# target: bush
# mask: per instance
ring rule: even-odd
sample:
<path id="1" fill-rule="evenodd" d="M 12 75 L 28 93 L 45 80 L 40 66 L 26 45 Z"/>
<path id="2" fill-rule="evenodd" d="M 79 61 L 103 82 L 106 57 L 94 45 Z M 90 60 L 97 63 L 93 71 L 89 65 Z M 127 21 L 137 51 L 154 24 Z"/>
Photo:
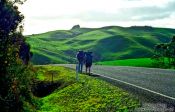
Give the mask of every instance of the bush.
<path id="1" fill-rule="evenodd" d="M 175 39 L 175 37 L 174 35 L 172 39 L 169 43 L 165 43 L 157 44 L 154 48 L 154 56 L 152 58 L 154 61 L 154 66 L 162 68 L 171 68 L 175 67 L 175 41 L 174 43 Z"/>
<path id="2" fill-rule="evenodd" d="M 21 60 L 19 55 L 21 43 L 25 43 L 25 40 L 23 35 L 22 34 L 23 27 L 22 25 L 22 21 L 25 17 L 18 11 L 18 7 L 15 5 L 23 3 L 21 0 L 15 1 L 17 0 L 0 0 L 0 107 L 1 111 L 5 112 L 14 111 L 21 111 L 23 108 L 23 103 L 24 101 L 31 102 L 30 87 L 32 75 L 32 67 L 29 65 L 24 65 L 22 60 Z"/>

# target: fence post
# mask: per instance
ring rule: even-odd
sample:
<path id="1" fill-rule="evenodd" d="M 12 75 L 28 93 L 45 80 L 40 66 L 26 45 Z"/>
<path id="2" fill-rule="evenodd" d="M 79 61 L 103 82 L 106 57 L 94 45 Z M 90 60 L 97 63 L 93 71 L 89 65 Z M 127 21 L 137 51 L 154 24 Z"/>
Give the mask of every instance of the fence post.
<path id="1" fill-rule="evenodd" d="M 79 79 L 78 75 L 79 73 L 79 66 L 80 65 L 76 64 L 76 78 L 77 82 Z"/>

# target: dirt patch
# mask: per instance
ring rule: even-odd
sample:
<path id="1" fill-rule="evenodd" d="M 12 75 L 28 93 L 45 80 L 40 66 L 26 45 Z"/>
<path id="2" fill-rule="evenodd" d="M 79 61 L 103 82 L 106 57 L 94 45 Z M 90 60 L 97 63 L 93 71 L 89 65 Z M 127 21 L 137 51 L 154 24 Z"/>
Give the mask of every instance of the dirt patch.
<path id="1" fill-rule="evenodd" d="M 42 81 L 35 81 L 35 82 L 32 88 L 32 92 L 34 96 L 40 97 L 44 97 L 50 94 L 62 85 L 61 84 L 60 82 L 56 82 Z"/>

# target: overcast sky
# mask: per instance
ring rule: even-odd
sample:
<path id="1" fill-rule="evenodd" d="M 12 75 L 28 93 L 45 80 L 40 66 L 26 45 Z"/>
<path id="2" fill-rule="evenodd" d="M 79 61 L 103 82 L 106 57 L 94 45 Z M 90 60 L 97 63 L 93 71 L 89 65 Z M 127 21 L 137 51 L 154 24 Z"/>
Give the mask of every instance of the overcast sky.
<path id="1" fill-rule="evenodd" d="M 45 32 L 54 30 L 65 29 L 71 29 L 75 25 L 79 24 L 82 27 L 88 27 L 92 28 L 97 27 L 108 26 L 112 25 L 119 26 L 146 25 L 158 27 L 162 27 L 175 28 L 175 0 L 27 0 L 24 5 L 20 6 L 20 10 L 25 16 L 25 21 L 24 34 L 33 34 Z"/>

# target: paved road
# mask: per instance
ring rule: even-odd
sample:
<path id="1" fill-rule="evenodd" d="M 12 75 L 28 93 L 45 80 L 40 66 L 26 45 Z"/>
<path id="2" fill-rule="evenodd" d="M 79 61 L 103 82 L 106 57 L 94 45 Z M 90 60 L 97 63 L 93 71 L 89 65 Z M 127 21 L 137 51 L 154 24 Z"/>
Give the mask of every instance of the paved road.
<path id="1" fill-rule="evenodd" d="M 100 74 L 116 79 L 130 83 L 147 89 L 163 94 L 171 97 L 175 98 L 175 70 L 158 69 L 154 68 L 135 67 L 131 67 L 115 66 L 106 66 L 94 65 L 92 71 L 93 72 L 99 74 Z M 72 68 L 75 68 L 75 65 L 61 65 L 64 66 Z"/>

